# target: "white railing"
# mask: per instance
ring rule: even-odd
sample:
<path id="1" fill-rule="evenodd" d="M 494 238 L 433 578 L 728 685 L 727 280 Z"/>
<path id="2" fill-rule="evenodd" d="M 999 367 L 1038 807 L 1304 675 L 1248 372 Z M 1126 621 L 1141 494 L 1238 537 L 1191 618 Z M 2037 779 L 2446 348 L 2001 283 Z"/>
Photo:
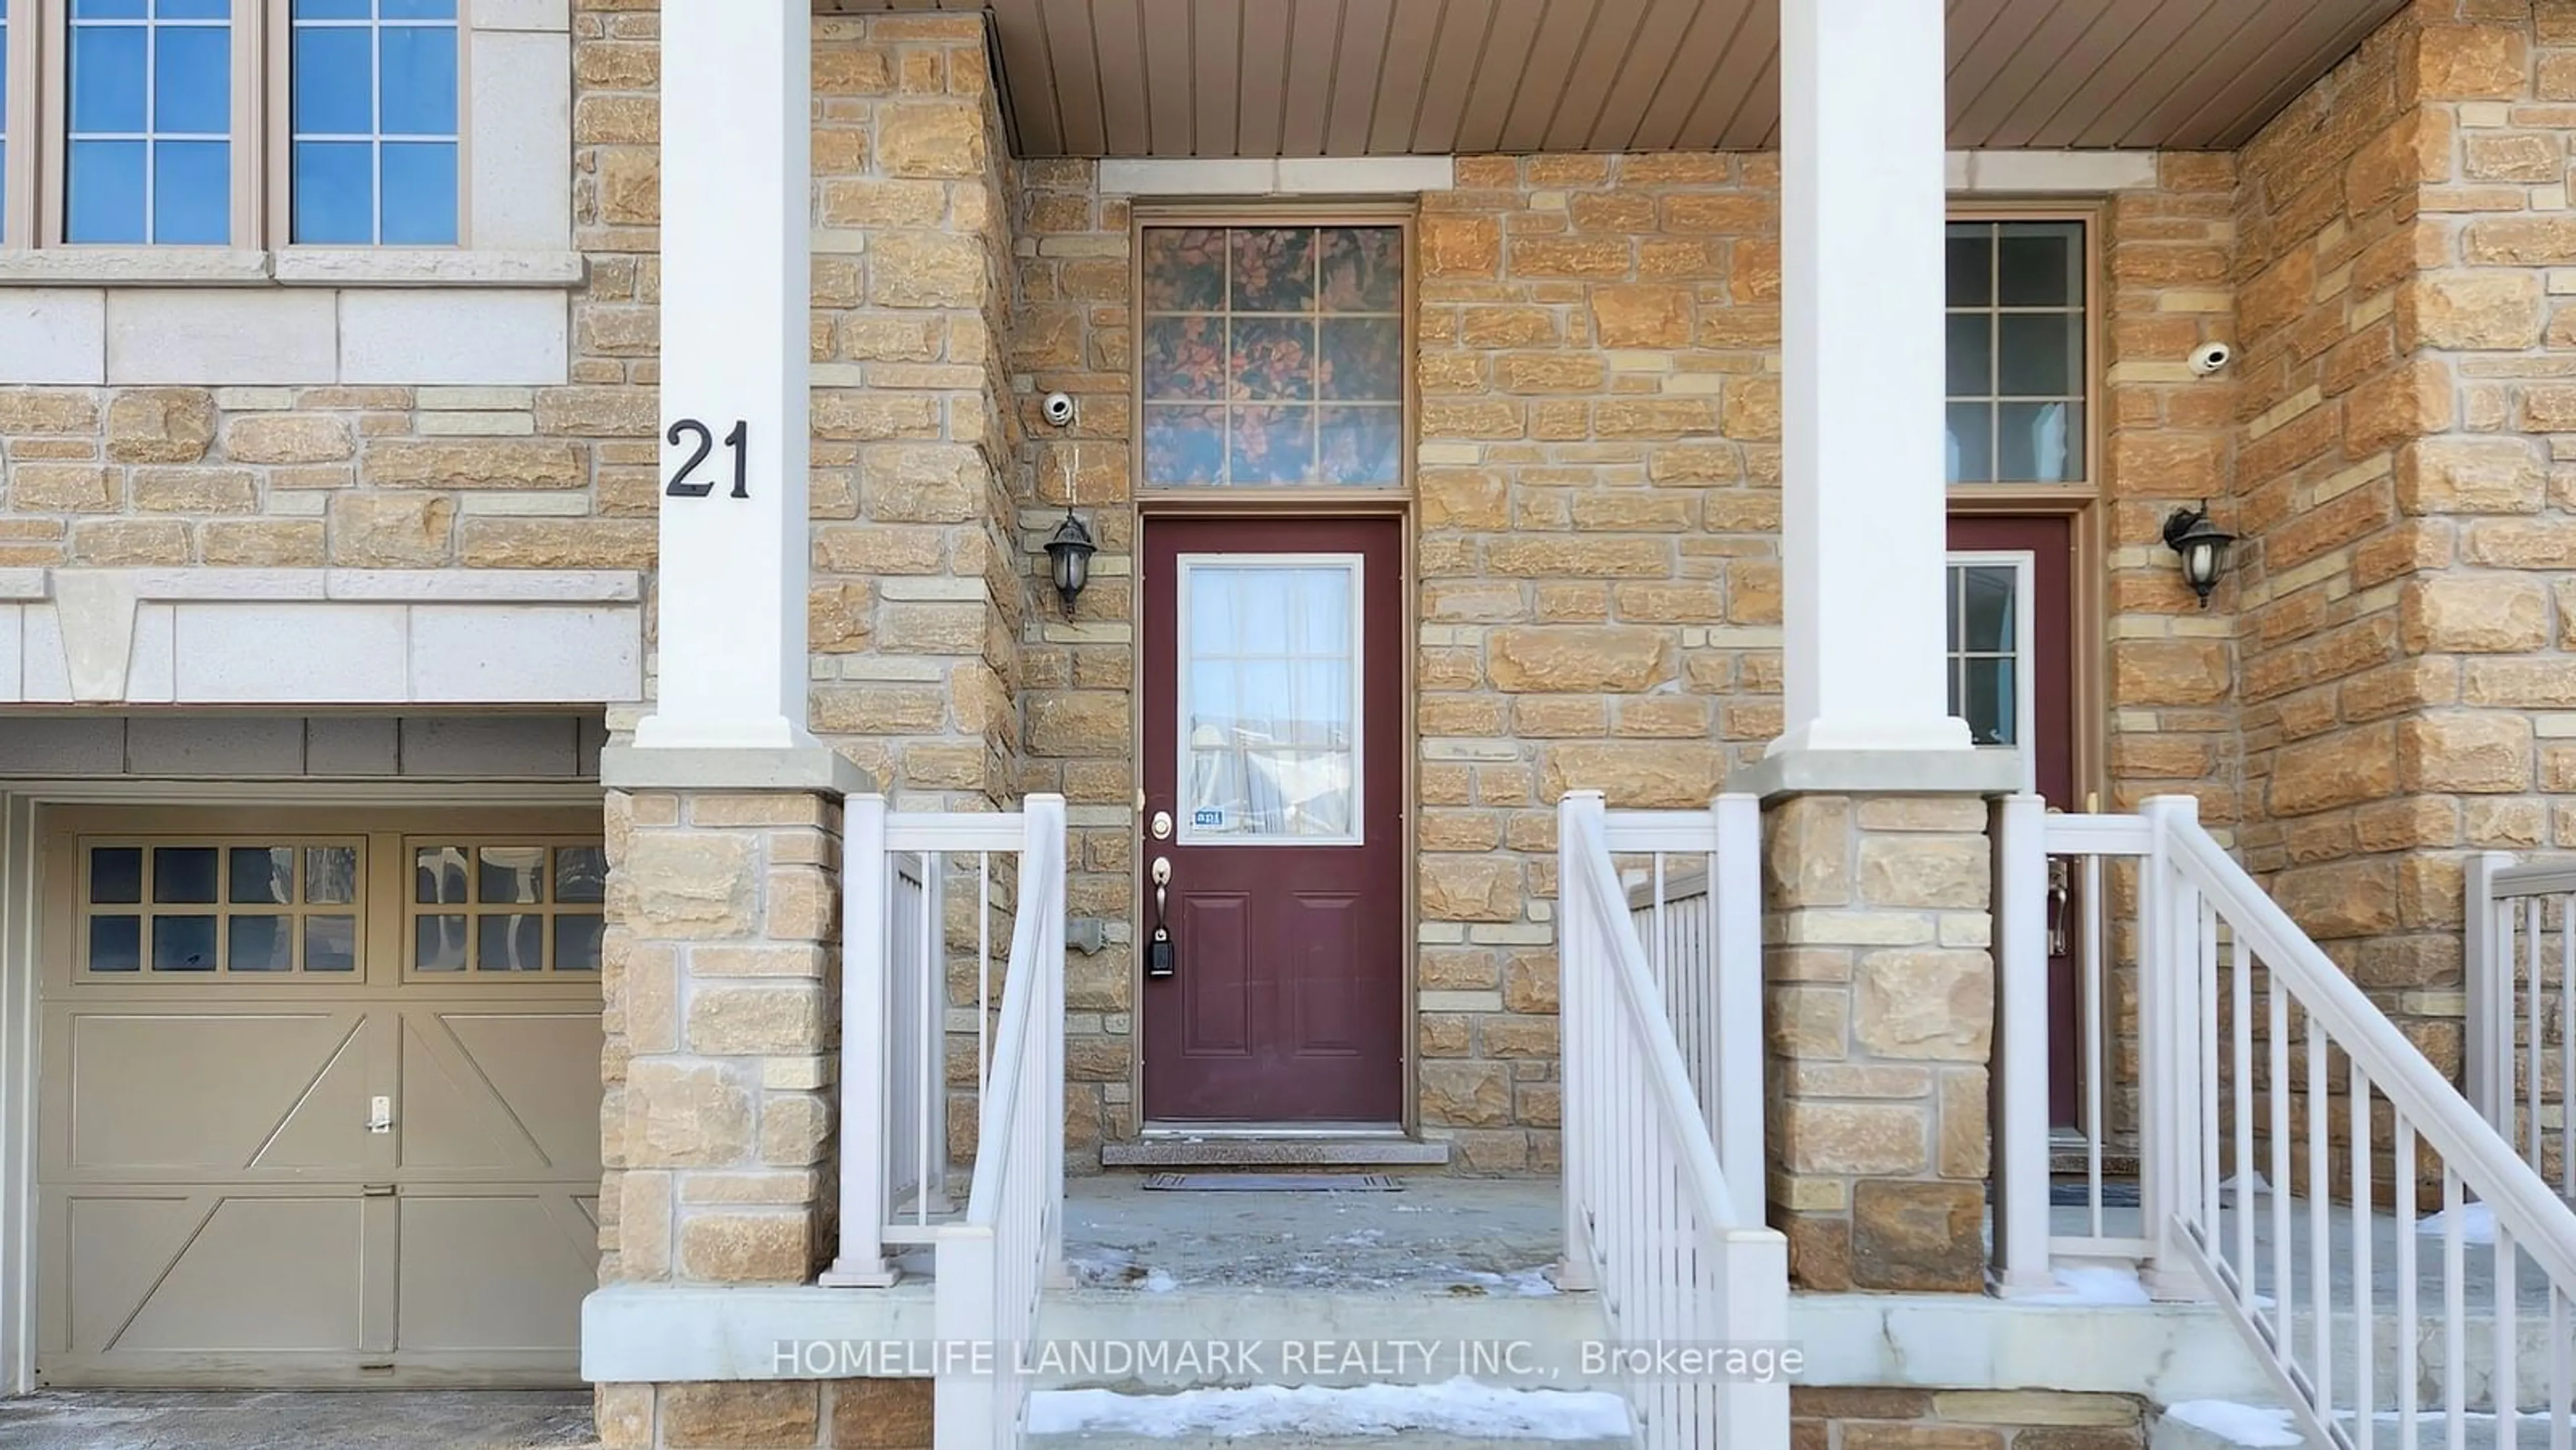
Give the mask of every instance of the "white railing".
<path id="1" fill-rule="evenodd" d="M 971 1042 L 978 1133 L 982 1132 L 994 1057 L 991 1025 L 996 987 L 995 927 L 1012 920 L 1028 886 L 1028 853 L 1044 839 L 1060 864 L 1064 853 L 1061 803 L 1051 825 L 1040 819 L 1043 796 L 1016 813 L 893 813 L 882 796 L 855 796 L 846 801 L 844 822 L 843 1069 L 839 1079 L 841 1244 L 823 1284 L 840 1287 L 888 1285 L 899 1276 L 894 1256 L 904 1248 L 928 1246 L 952 1215 L 949 1058 Z M 1061 927 L 1061 870 L 1053 910 Z M 972 920 L 958 915 L 972 892 Z"/>
<path id="2" fill-rule="evenodd" d="M 2199 824 L 2190 798 L 2157 798 L 2145 806 L 2152 850 L 2143 867 L 2141 969 L 2147 1218 L 2162 1262 L 2187 1265 L 2259 1357 L 2312 1445 L 2367 1450 L 2383 1435 L 2413 1450 L 2435 1416 L 2446 1445 L 2459 1450 L 2472 1414 L 2495 1411 L 2495 1444 L 2513 1450 L 2520 1410 L 2546 1413 L 2551 1450 L 2567 1450 L 2576 1406 L 2576 1216 L 2451 1084 Z M 2419 1193 L 2438 1200 L 2438 1215 L 2419 1216 Z"/>
<path id="3" fill-rule="evenodd" d="M 1028 1366 L 1043 1289 L 1061 1278 L 1064 1189 L 1064 1104 L 1065 806 L 1060 796 L 1027 799 L 1028 836 L 1021 858 L 1021 906 L 1012 940 L 973 1175 L 964 1220 L 935 1230 L 934 1332 L 945 1346 L 990 1346 L 991 1360 L 939 1376 L 933 1393 L 936 1450 L 1009 1450 L 1021 1444 L 1031 1382 Z"/>
<path id="4" fill-rule="evenodd" d="M 2576 1201 L 2576 932 L 2568 928 L 2576 906 L 2576 861 L 2518 863 L 2506 853 L 2480 853 L 2467 863 L 2466 896 L 2467 1073 L 2470 1096 L 2491 1125 L 2521 1150 L 2527 1163 L 2564 1198 Z"/>
<path id="5" fill-rule="evenodd" d="M 1684 992 L 1685 958 L 1665 954 L 1666 985 L 1659 985 L 1613 853 L 1613 832 L 1599 792 L 1569 792 L 1559 809 L 1560 1006 L 1564 1059 L 1564 1144 L 1569 1278 L 1596 1288 L 1612 1339 L 1622 1343 L 1701 1347 L 1781 1345 L 1787 1332 L 1786 1241 L 1762 1220 L 1758 1102 L 1763 1045 L 1759 1012 L 1758 895 L 1742 892 L 1752 851 L 1720 836 L 1722 811 L 1679 813 L 1674 821 L 1622 812 L 1616 835 L 1628 850 L 1659 854 L 1667 827 L 1675 851 L 1714 856 L 1714 956 L 1699 970 L 1710 979 Z M 1638 1379 L 1622 1384 L 1644 1450 L 1721 1445 L 1777 1450 L 1789 1439 L 1787 1384 Z M 1698 1020 L 1713 1021 L 1704 1060 L 1730 1143 L 1715 1142 L 1669 1012 L 1682 999 L 1707 1005 Z M 1748 1200 L 1721 1165 L 1746 1153 L 1739 1117 L 1750 1111 L 1752 1178 Z M 1750 980 L 1754 1012 L 1741 1012 L 1741 977 Z"/>
<path id="6" fill-rule="evenodd" d="M 1674 1034 L 1695 1099 L 1719 1146 L 1719 1162 L 1743 1221 L 1761 1222 L 1764 1204 L 1762 1027 L 1759 798 L 1726 794 L 1705 811 L 1604 811 L 1603 836 L 1624 881 L 1631 919 Z M 1728 1055 L 1719 1050 L 1726 1041 L 1754 1043 L 1757 1050 Z M 1719 902 L 1744 903 L 1741 909 L 1720 912 Z M 1737 964 L 1731 973 L 1719 970 L 1721 961 Z"/>
<path id="7" fill-rule="evenodd" d="M 2114 912 L 2115 873 L 2152 853 L 2152 832 L 2141 816 L 2049 813 L 2042 798 L 2028 794 L 2000 801 L 1996 809 L 1998 1008 L 1993 1063 L 1995 1086 L 1995 1282 L 2006 1296 L 2057 1291 L 2051 1264 L 2076 1260 L 2151 1264 L 2155 1245 L 2137 1208 L 2114 1202 L 2113 1147 L 2136 1138 L 2135 1104 L 2121 1089 L 2122 1050 L 2138 1043 L 2138 1019 L 2119 1010 L 2138 939 L 2136 914 Z M 2069 1125 L 2076 1131 L 2084 1156 L 2079 1215 L 2063 1232 L 2054 1227 L 2052 1192 L 2057 1133 Z M 2053 1062 L 2054 1014 L 2050 997 L 2050 962 L 2059 956 L 2069 961 L 2075 981 L 2076 1050 L 2070 1063 Z M 2075 1103 L 2073 1124 L 2052 1123 L 2052 1105 L 2067 1097 Z"/>

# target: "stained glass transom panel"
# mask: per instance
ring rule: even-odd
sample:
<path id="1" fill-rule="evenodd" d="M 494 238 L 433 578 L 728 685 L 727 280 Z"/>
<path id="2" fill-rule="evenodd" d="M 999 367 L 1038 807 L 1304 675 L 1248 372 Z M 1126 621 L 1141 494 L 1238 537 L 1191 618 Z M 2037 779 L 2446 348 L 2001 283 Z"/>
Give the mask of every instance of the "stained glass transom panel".
<path id="1" fill-rule="evenodd" d="M 1395 486 L 1403 482 L 1405 374 L 1403 232 L 1397 227 L 1148 227 L 1142 238 L 1143 315 L 1138 362 L 1142 385 L 1144 483 L 1151 487 Z"/>

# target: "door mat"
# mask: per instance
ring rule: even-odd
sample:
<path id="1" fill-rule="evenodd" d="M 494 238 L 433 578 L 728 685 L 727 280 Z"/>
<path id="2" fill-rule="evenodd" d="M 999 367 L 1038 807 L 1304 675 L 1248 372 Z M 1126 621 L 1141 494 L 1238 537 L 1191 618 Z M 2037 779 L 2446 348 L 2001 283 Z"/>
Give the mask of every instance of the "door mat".
<path id="1" fill-rule="evenodd" d="M 1402 1192 L 1401 1180 L 1385 1174 L 1157 1173 L 1146 1176 L 1141 1187 L 1150 1191 L 1246 1192 Z"/>

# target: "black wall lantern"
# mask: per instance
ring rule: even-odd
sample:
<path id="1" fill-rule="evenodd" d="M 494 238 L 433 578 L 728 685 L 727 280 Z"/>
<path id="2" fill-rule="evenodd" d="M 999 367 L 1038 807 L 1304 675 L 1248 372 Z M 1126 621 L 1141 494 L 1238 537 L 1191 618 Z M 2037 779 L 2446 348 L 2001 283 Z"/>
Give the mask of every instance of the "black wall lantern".
<path id="1" fill-rule="evenodd" d="M 2183 578 L 2195 592 L 2202 608 L 2206 608 L 2212 591 L 2225 568 L 2228 552 L 2236 537 L 2212 524 L 2205 499 L 2199 508 L 2178 508 L 2167 520 L 2162 531 L 2163 541 L 2178 554 Z"/>
<path id="2" fill-rule="evenodd" d="M 1087 586 L 1091 559 L 1097 548 L 1092 536 L 1068 503 L 1067 515 L 1043 547 L 1050 560 L 1052 578 L 1067 616 L 1073 613 L 1077 596 Z"/>

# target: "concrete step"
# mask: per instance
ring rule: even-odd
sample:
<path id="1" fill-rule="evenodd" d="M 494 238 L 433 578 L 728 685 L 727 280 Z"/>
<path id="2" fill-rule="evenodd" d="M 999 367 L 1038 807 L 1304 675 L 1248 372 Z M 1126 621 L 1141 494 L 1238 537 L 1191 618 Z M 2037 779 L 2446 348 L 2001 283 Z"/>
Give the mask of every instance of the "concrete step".
<path id="1" fill-rule="evenodd" d="M 2155 1412 L 2149 1439 L 2150 1450 L 2284 1450 L 2305 1444 L 2288 1411 L 2273 1404 L 2251 1404 L 2221 1401 L 2195 1401 L 2165 1407 Z M 2374 1415 L 2370 1438 L 2375 1450 L 2442 1450 L 2450 1444 L 2448 1420 L 2436 1413 L 2420 1414 L 2411 1444 L 2401 1432 L 2401 1421 L 2393 1411 Z M 2499 1419 L 2491 1413 L 2469 1412 L 2462 1417 L 2463 1450 L 2494 1450 L 2501 1442 Z M 2550 1416 L 2525 1413 L 2516 1422 L 2515 1445 L 2526 1447 L 2549 1444 Z M 2355 1428 L 2348 1416 L 2342 1424 L 2350 1436 Z"/>
<path id="2" fill-rule="evenodd" d="M 1634 1443 L 1631 1437 L 1575 1439 L 1516 1438 L 1452 1435 L 1426 1431 L 1364 1436 L 1320 1436 L 1298 1433 L 1241 1437 L 1224 1434 L 1191 1434 L 1169 1438 L 1131 1434 L 1085 1433 L 1030 1436 L 1025 1443 L 1031 1450 L 1358 1450 L 1362 1447 L 1392 1450 L 1542 1450 L 1628 1450 Z"/>
<path id="3" fill-rule="evenodd" d="M 1031 1402 L 1029 1446 L 1062 1450 L 1333 1450 L 1337 1447 L 1394 1446 L 1417 1450 L 1530 1450 L 1542 1446 L 1584 1450 L 1623 1450 L 1632 1443 L 1625 1404 L 1607 1392 L 1517 1389 L 1457 1378 L 1428 1384 L 1376 1384 L 1346 1387 L 1264 1385 L 1158 1394 L 1093 1389 L 1039 1393 Z"/>
<path id="4" fill-rule="evenodd" d="M 1446 1141 L 1424 1141 L 1389 1135 L 1203 1136 L 1158 1134 L 1134 1140 L 1104 1143 L 1100 1155 L 1105 1168 L 1226 1168 L 1325 1169 L 1343 1167 L 1437 1167 L 1449 1163 L 1450 1149 Z"/>

